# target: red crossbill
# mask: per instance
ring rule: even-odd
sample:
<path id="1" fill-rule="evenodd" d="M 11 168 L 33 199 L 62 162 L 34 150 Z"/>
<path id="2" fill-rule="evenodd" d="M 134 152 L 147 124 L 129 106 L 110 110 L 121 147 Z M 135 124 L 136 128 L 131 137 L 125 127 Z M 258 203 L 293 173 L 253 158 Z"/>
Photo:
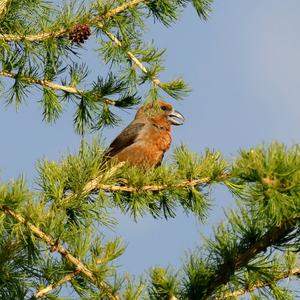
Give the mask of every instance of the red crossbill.
<path id="1" fill-rule="evenodd" d="M 170 104 L 162 101 L 157 101 L 159 102 L 147 103 L 138 109 L 134 119 L 113 141 L 110 146 L 107 154 L 110 158 L 114 157 L 120 162 L 124 161 L 128 162 L 131 166 L 136 166 L 145 168 L 154 167 L 160 165 L 165 153 L 170 147 L 172 138 L 171 137 L 171 125 L 182 125 L 184 121 L 183 115 L 177 111 L 176 112 Z"/>

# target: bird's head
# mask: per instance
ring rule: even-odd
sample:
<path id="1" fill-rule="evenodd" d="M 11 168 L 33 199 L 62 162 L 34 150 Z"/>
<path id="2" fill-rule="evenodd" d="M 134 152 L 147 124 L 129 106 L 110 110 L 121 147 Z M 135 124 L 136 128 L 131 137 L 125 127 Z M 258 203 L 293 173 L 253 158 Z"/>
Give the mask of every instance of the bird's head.
<path id="1" fill-rule="evenodd" d="M 181 125 L 183 124 L 185 120 L 184 116 L 173 108 L 172 105 L 166 102 L 160 100 L 158 101 L 144 104 L 137 112 L 135 119 L 141 119 L 146 118 L 146 119 L 154 121 L 156 123 L 174 125 Z"/>

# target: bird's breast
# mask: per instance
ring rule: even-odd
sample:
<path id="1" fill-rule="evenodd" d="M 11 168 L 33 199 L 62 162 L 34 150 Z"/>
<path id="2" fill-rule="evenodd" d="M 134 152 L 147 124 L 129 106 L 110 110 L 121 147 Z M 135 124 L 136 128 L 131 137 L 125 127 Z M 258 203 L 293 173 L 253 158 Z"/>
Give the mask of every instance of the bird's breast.
<path id="1" fill-rule="evenodd" d="M 156 166 L 160 164 L 163 158 L 165 152 L 170 148 L 171 140 L 171 134 L 170 130 L 149 124 L 147 124 L 141 131 L 136 139 L 133 144 L 127 147 L 116 156 L 121 161 L 127 161 L 129 164 L 139 166 Z"/>
<path id="2" fill-rule="evenodd" d="M 144 142 L 147 143 L 149 147 L 153 147 L 157 149 L 159 151 L 163 151 L 163 152 L 167 151 L 170 147 L 172 139 L 171 138 L 171 133 L 170 128 L 166 128 L 166 127 L 155 124 L 150 124 L 146 126 L 145 130 L 142 131 L 140 137 L 139 135 L 139 140 Z"/>

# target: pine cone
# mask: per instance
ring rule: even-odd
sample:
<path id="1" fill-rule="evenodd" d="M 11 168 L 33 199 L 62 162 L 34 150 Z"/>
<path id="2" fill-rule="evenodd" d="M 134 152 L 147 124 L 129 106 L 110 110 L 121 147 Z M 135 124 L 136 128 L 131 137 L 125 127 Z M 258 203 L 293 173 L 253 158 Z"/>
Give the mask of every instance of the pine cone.
<path id="1" fill-rule="evenodd" d="M 75 25 L 69 32 L 69 39 L 74 42 L 79 43 L 84 43 L 84 41 L 88 39 L 91 34 L 91 31 L 89 25 L 85 24 L 77 24 L 79 25 Z"/>

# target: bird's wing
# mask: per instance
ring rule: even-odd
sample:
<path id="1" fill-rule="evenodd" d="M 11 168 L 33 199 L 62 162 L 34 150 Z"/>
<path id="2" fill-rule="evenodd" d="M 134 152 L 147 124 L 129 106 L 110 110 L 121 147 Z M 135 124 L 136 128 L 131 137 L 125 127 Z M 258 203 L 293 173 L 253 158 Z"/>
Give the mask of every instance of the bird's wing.
<path id="1" fill-rule="evenodd" d="M 125 148 L 134 143 L 141 130 L 145 125 L 145 123 L 132 123 L 124 129 L 113 141 L 109 146 L 109 150 L 107 154 L 108 157 L 112 157 L 116 155 L 120 152 Z"/>

